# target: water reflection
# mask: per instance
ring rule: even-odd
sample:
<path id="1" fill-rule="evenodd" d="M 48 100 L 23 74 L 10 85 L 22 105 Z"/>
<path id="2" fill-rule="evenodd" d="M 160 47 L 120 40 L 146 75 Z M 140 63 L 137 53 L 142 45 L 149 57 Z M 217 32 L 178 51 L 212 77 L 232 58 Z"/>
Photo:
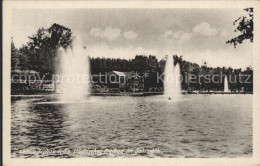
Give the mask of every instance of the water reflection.
<path id="1" fill-rule="evenodd" d="M 12 157 L 115 157 L 119 156 L 126 157 L 134 157 L 138 156 L 153 157 L 229 157 L 251 156 L 252 152 L 252 96 L 248 95 L 229 95 L 220 97 L 218 96 L 188 95 L 181 100 L 174 102 L 170 102 L 154 97 L 93 97 L 92 102 L 76 103 L 50 103 L 55 100 L 49 97 L 37 98 L 12 98 L 12 110 L 11 141 Z M 28 149 L 33 150 L 44 149 L 123 149 L 126 148 L 135 149 L 139 148 L 154 149 L 159 148 L 162 152 L 149 154 L 145 153 L 137 154 L 97 154 L 93 155 L 89 154 L 22 154 L 18 151 Z"/>

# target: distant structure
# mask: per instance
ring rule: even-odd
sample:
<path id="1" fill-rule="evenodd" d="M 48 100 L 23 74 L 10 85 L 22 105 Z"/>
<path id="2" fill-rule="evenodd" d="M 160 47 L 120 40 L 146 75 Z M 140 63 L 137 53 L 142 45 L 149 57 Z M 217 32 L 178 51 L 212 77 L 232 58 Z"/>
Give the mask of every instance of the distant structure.
<path id="1" fill-rule="evenodd" d="M 144 77 L 142 76 L 140 76 L 133 71 L 129 72 L 111 71 L 106 74 L 107 78 L 107 82 L 104 84 L 108 87 L 106 88 L 117 91 L 136 92 L 145 90 L 144 89 Z"/>
<path id="2" fill-rule="evenodd" d="M 45 93 L 49 93 L 53 92 L 55 87 L 53 81 L 51 80 L 51 76 L 47 74 L 43 77 L 44 76 L 40 76 L 40 73 L 36 71 L 32 70 L 24 70 L 14 69 L 16 70 L 11 70 L 11 93 L 12 95 L 23 94 L 35 94 L 44 92 Z M 46 79 L 41 79 L 44 78 Z"/>

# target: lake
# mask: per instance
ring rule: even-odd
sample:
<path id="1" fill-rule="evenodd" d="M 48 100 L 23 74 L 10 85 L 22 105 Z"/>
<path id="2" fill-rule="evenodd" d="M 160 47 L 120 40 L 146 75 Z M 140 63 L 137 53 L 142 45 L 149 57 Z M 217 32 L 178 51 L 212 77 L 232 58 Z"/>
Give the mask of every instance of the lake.
<path id="1" fill-rule="evenodd" d="M 39 96 L 11 96 L 12 105 L 11 114 L 11 153 L 12 157 L 57 157 L 61 158 L 86 157 L 156 157 L 173 158 L 186 157 L 191 158 L 236 157 L 252 157 L 252 95 L 222 95 L 183 95 L 181 99 L 174 101 L 170 101 L 160 96 L 137 97 L 123 96 L 92 96 L 89 100 L 78 102 L 60 102 L 56 100 L 57 96 L 53 95 Z"/>

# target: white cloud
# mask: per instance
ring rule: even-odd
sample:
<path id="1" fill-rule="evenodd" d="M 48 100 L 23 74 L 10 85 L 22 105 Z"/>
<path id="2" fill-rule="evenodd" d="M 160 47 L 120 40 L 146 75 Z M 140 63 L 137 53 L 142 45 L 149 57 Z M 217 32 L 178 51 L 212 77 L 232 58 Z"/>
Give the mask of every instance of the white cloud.
<path id="1" fill-rule="evenodd" d="M 192 38 L 192 34 L 187 32 L 185 33 L 183 33 L 181 37 L 182 40 L 190 40 Z"/>
<path id="2" fill-rule="evenodd" d="M 164 35 L 165 37 L 172 36 L 173 32 L 170 30 L 168 31 L 166 31 Z"/>
<path id="3" fill-rule="evenodd" d="M 105 29 L 97 28 L 92 28 L 89 33 L 90 35 L 95 37 L 104 38 L 111 41 L 117 39 L 119 37 L 120 37 L 121 34 L 120 31 L 121 33 L 120 29 L 116 28 L 106 27 Z"/>
<path id="4" fill-rule="evenodd" d="M 178 31 L 174 33 L 172 32 L 174 31 L 168 30 L 170 31 L 166 31 L 164 35 L 166 37 L 172 37 L 176 39 L 186 40 L 190 40 L 192 38 L 192 34 L 188 32 Z"/>
<path id="5" fill-rule="evenodd" d="M 173 36 L 174 38 L 179 39 L 180 39 L 183 33 L 182 31 L 178 31 L 174 33 Z"/>
<path id="6" fill-rule="evenodd" d="M 216 29 L 206 22 L 204 22 L 196 26 L 192 29 L 193 33 L 198 34 L 200 34 L 206 36 L 214 36 L 218 33 L 217 29 Z"/>
<path id="7" fill-rule="evenodd" d="M 128 39 L 133 39 L 137 38 L 138 35 L 136 35 L 138 34 L 133 31 L 128 31 L 124 33 L 124 37 Z"/>
<path id="8" fill-rule="evenodd" d="M 209 23 L 205 22 L 202 23 L 193 27 L 191 31 L 181 31 L 183 30 L 175 31 L 175 32 L 171 30 L 166 31 L 164 34 L 165 37 L 172 37 L 176 39 L 181 39 L 179 40 L 185 41 L 189 40 L 197 35 L 199 35 L 208 36 L 208 37 L 217 35 L 219 33 L 222 37 L 226 37 L 228 35 L 226 30 L 218 30 L 210 25 Z"/>

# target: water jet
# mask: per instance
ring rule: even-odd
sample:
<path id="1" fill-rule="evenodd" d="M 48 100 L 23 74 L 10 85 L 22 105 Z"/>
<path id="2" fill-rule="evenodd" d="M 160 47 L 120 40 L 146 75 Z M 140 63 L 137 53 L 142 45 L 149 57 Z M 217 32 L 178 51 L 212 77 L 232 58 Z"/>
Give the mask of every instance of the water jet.
<path id="1" fill-rule="evenodd" d="M 180 71 L 180 67 L 178 63 L 174 66 L 174 63 L 173 56 L 167 56 L 166 59 L 166 63 L 164 75 L 164 96 L 168 98 L 170 100 L 175 100 L 179 98 L 180 98 L 181 94 L 181 86 L 180 75 L 181 77 Z"/>
<path id="2" fill-rule="evenodd" d="M 80 101 L 85 99 L 89 96 L 90 92 L 90 86 L 89 82 L 90 72 L 89 58 L 86 54 L 86 50 L 82 47 L 81 40 L 77 37 L 72 40 L 72 45 L 65 49 L 64 48 L 60 48 L 58 52 L 59 61 L 56 74 L 60 77 L 59 78 L 60 89 L 62 93 L 60 96 L 60 100 L 65 101 Z"/>

